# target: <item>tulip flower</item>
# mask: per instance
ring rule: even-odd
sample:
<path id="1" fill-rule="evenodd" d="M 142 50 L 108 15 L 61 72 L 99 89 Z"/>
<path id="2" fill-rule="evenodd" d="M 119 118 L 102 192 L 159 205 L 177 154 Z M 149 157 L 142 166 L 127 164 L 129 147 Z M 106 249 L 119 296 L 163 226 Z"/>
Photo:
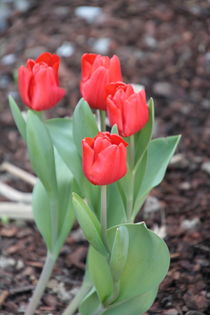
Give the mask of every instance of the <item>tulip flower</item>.
<path id="1" fill-rule="evenodd" d="M 106 98 L 107 106 L 107 111 L 109 119 L 111 126 L 117 123 L 119 133 L 121 136 L 126 137 L 133 135 L 144 127 L 148 120 L 149 116 L 148 106 L 146 102 L 146 97 L 144 89 L 137 93 L 135 93 L 133 88 L 131 85 L 120 82 L 115 82 L 107 86 L 106 90 L 107 100 Z"/>
<path id="2" fill-rule="evenodd" d="M 55 55 L 45 52 L 39 56 L 36 60 L 29 59 L 26 64 L 26 66 L 21 66 L 18 70 L 18 85 L 21 97 L 23 102 L 29 107 L 34 110 L 39 111 L 46 110 L 53 107 L 63 98 L 65 94 L 65 90 L 59 87 L 58 71 L 60 60 L 59 56 Z"/>
<path id="3" fill-rule="evenodd" d="M 126 161 L 126 147 L 128 144 L 119 136 L 115 134 L 111 134 L 108 132 L 99 132 L 97 136 L 93 138 L 86 137 L 82 141 L 82 164 L 84 173 L 90 182 L 96 185 L 105 185 L 110 184 L 118 180 L 124 176 L 127 172 Z"/>
<path id="4" fill-rule="evenodd" d="M 82 76 L 80 88 L 81 89 L 81 93 L 83 97 L 91 107 L 95 109 L 106 110 L 106 92 L 105 94 L 107 84 L 118 81 L 122 81 L 122 77 L 120 63 L 119 59 L 115 54 L 111 59 L 107 56 L 103 56 L 94 54 L 87 54 L 87 53 L 82 56 L 81 62 L 82 70 Z"/>

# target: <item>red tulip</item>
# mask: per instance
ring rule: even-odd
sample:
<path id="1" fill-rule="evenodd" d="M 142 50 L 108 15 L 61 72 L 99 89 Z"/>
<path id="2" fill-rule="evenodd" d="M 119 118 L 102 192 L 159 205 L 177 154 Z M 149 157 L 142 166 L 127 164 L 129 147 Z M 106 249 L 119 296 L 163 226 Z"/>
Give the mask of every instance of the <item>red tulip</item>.
<path id="1" fill-rule="evenodd" d="M 84 54 L 81 59 L 82 75 L 81 83 L 80 87 L 82 96 L 92 108 L 97 109 L 106 110 L 106 92 L 105 94 L 107 84 L 112 82 L 121 81 L 122 77 L 120 63 L 119 58 L 115 55 L 111 58 L 104 56 L 93 54 Z"/>
<path id="2" fill-rule="evenodd" d="M 130 136 L 134 134 L 143 128 L 147 122 L 149 117 L 148 104 L 147 106 L 145 91 L 143 90 L 137 93 L 135 93 L 132 86 L 128 84 L 121 82 L 118 82 L 109 84 L 106 89 L 107 97 L 106 101 L 107 103 L 107 111 L 109 120 L 112 127 L 116 123 L 118 128 L 120 136 L 126 137 Z"/>
<path id="3" fill-rule="evenodd" d="M 22 66 L 18 69 L 18 84 L 21 97 L 23 102 L 29 107 L 34 110 L 39 111 L 45 110 L 53 107 L 63 98 L 65 94 L 65 90 L 59 87 L 58 71 L 60 60 L 59 56 L 55 55 L 45 52 L 38 57 L 35 61 L 30 58 L 27 62 L 26 67 Z"/>
<path id="4" fill-rule="evenodd" d="M 111 134 L 108 132 L 99 132 L 97 136 L 93 138 L 87 137 L 82 140 L 82 158 L 83 170 L 85 175 L 92 184 L 99 185 L 105 185 L 110 184 L 118 180 L 124 176 L 127 172 L 126 161 L 126 147 L 128 144 L 119 136 L 115 134 Z"/>

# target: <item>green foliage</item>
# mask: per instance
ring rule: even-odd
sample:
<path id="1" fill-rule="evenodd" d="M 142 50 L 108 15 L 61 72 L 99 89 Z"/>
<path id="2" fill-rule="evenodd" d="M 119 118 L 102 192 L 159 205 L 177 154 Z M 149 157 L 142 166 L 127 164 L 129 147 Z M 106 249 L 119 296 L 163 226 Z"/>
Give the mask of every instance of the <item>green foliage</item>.
<path id="1" fill-rule="evenodd" d="M 14 118 L 16 124 L 19 131 L 21 135 L 25 142 L 26 140 L 26 124 L 21 112 L 15 101 L 11 95 L 9 97 L 9 103 L 13 118 Z"/>
<path id="2" fill-rule="evenodd" d="M 136 315 L 143 314 L 151 305 L 155 297 L 159 285 L 165 276 L 168 270 L 170 257 L 167 247 L 164 241 L 146 227 L 144 223 L 137 224 L 126 224 L 113 227 L 108 230 L 108 238 L 110 247 L 118 252 L 116 254 L 112 253 L 112 255 L 120 256 L 119 249 L 115 246 L 116 240 L 116 229 L 123 228 L 120 233 L 124 233 L 124 227 L 129 235 L 129 243 L 128 250 L 126 255 L 127 259 L 121 258 L 124 262 L 120 268 L 119 279 L 119 294 L 114 302 L 107 305 L 106 301 L 108 301 L 113 292 L 111 266 L 106 257 L 102 256 L 98 251 L 91 247 L 89 251 L 88 262 L 88 269 L 93 283 L 100 301 L 104 305 L 103 310 L 95 314 L 105 314 L 109 315 L 126 314 L 126 310 L 129 314 Z M 91 304 L 93 299 L 96 306 L 96 297 L 89 296 Z M 126 251 L 126 244 L 128 240 L 124 242 L 125 249 L 124 254 Z M 88 304 L 88 297 L 84 303 Z M 86 315 L 86 313 L 81 312 L 82 315 Z M 121 237 L 127 237 L 121 235 Z M 124 244 L 120 242 L 122 246 Z"/>
<path id="3" fill-rule="evenodd" d="M 36 112 L 29 110 L 26 128 L 26 136 L 28 149 L 31 163 L 33 168 L 35 172 L 42 182 L 47 192 L 50 193 L 56 194 L 57 190 L 57 186 L 55 170 L 54 150 L 50 135 L 46 126 L 39 117 Z"/>
<path id="4" fill-rule="evenodd" d="M 81 197 L 75 193 L 73 193 L 73 204 L 75 212 L 76 217 L 87 239 L 91 245 L 95 248 L 103 255 L 107 255 L 107 252 L 103 243 L 101 235 L 101 227 L 99 222 L 96 216 L 93 211 L 92 211 Z"/>
<path id="5" fill-rule="evenodd" d="M 98 132 L 98 128 L 96 122 L 96 120 L 88 104 L 86 103 L 84 99 L 81 99 L 77 105 L 74 112 L 73 117 L 73 136 L 77 149 L 81 156 L 81 142 L 83 138 L 88 137 L 95 137 Z"/>
<path id="6" fill-rule="evenodd" d="M 55 158 L 56 171 L 58 186 L 58 226 L 58 231 L 57 242 L 53 247 L 52 240 L 52 235 L 53 233 L 51 223 L 51 205 L 49 197 L 47 192 L 41 181 L 38 180 L 35 186 L 33 193 L 33 202 L 32 202 L 34 218 L 38 228 L 44 239 L 49 251 L 58 253 L 61 247 L 75 220 L 74 215 L 71 196 L 72 188 L 72 183 L 73 179 L 72 175 L 66 166 L 57 152 L 56 151 Z"/>

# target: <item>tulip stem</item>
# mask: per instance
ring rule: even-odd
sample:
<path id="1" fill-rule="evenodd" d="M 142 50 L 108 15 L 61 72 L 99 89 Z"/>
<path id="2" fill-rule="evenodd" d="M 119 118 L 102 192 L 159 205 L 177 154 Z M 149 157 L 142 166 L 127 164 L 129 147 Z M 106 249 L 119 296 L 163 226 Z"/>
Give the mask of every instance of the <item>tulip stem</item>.
<path id="1" fill-rule="evenodd" d="M 102 131 L 106 131 L 106 122 L 105 124 L 106 112 L 103 110 L 99 110 L 100 114 L 100 130 Z"/>
<path id="2" fill-rule="evenodd" d="M 107 187 L 106 185 L 102 185 L 101 188 L 101 212 L 100 219 L 101 223 L 102 239 L 106 248 L 108 252 L 109 253 L 110 253 L 109 246 L 108 246 L 106 230 L 107 228 Z"/>
<path id="3" fill-rule="evenodd" d="M 133 135 L 129 137 L 129 164 L 131 173 L 131 177 L 129 189 L 128 194 L 127 206 L 128 212 L 127 211 L 129 223 L 132 219 L 130 218 L 132 217 L 133 207 L 133 203 L 134 185 L 134 180 L 135 174 L 134 170 L 135 164 L 135 140 L 134 135 Z"/>
<path id="4" fill-rule="evenodd" d="M 135 140 L 134 135 L 133 135 L 129 137 L 129 145 L 128 149 L 129 147 L 130 159 L 130 166 L 131 172 L 134 168 L 135 164 Z"/>
<path id="5" fill-rule="evenodd" d="M 32 297 L 27 308 L 25 312 L 25 315 L 33 315 L 38 305 L 43 294 L 50 277 L 55 263 L 57 258 L 57 255 L 53 255 L 52 253 L 48 252 L 46 259 L 41 275 L 39 279 L 36 287 Z"/>

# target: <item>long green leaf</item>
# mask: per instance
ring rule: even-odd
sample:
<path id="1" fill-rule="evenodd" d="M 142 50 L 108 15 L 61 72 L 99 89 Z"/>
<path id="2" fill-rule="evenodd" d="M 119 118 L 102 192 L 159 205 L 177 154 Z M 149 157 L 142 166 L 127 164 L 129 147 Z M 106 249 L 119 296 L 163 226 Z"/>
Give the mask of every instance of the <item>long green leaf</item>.
<path id="1" fill-rule="evenodd" d="M 12 114 L 18 129 L 21 135 L 24 140 L 25 142 L 26 140 L 26 124 L 21 112 L 15 101 L 11 95 L 9 95 L 9 103 Z"/>
<path id="2" fill-rule="evenodd" d="M 180 140 L 180 135 L 176 136 L 173 136 L 165 138 L 159 138 L 151 141 L 147 150 L 147 162 L 143 180 L 141 184 L 140 190 L 137 194 L 135 201 L 133 213 L 136 215 L 140 208 L 140 202 L 144 196 L 148 194 L 152 188 L 158 185 L 162 180 L 164 176 L 169 162 L 175 151 L 178 144 Z"/>
<path id="3" fill-rule="evenodd" d="M 76 217 L 87 239 L 91 245 L 103 255 L 107 256 L 107 252 L 102 240 L 101 233 L 101 227 L 99 222 L 95 214 L 94 213 L 88 206 L 80 196 L 75 193 L 73 193 L 73 204 L 75 212 Z"/>
<path id="4" fill-rule="evenodd" d="M 81 156 L 81 142 L 83 138 L 88 137 L 95 137 L 98 132 L 98 128 L 96 122 L 96 120 L 89 106 L 85 100 L 81 99 L 77 105 L 74 112 L 73 117 L 73 136 L 77 149 Z"/>
<path id="5" fill-rule="evenodd" d="M 41 120 L 36 113 L 30 110 L 28 115 L 27 124 L 27 143 L 29 154 L 33 169 L 42 182 L 46 189 L 48 193 L 56 193 L 57 189 L 57 184 L 56 180 L 55 167 L 54 152 L 52 143 L 50 135 L 46 126 Z"/>

